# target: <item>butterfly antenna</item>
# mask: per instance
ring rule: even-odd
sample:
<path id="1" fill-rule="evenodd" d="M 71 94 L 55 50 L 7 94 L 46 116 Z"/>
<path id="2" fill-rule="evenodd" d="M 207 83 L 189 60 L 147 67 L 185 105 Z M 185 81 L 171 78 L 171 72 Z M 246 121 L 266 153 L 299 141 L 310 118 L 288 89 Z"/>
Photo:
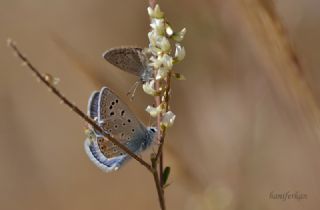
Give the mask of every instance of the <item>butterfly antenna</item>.
<path id="1" fill-rule="evenodd" d="M 136 81 L 131 87 L 127 93 L 127 96 L 130 96 L 130 99 L 133 100 L 135 95 L 135 93 L 137 89 L 138 85 L 139 87 L 140 81 Z"/>

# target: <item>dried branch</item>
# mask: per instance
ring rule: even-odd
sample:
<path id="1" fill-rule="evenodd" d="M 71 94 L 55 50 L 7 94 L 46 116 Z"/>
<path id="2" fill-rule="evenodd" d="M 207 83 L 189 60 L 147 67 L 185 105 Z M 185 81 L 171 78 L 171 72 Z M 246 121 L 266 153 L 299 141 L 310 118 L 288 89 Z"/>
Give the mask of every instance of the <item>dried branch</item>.
<path id="1" fill-rule="evenodd" d="M 158 197 L 161 209 L 164 210 L 166 209 L 164 197 L 164 192 L 163 187 L 159 178 L 159 173 L 157 169 L 157 160 L 155 156 L 152 156 L 151 159 L 153 171 L 152 171 L 156 187 L 158 195 Z"/>

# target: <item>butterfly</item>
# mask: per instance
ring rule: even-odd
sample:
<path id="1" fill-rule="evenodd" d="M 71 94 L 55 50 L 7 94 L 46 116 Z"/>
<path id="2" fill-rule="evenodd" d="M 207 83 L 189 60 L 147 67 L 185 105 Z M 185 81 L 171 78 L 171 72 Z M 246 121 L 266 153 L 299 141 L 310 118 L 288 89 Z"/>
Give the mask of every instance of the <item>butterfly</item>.
<path id="1" fill-rule="evenodd" d="M 153 78 L 153 72 L 152 68 L 148 65 L 148 57 L 146 53 L 145 53 L 143 49 L 136 47 L 121 47 L 117 48 L 112 48 L 106 51 L 103 55 L 104 59 L 106 60 L 113 65 L 126 72 L 130 73 L 139 77 L 139 82 L 135 83 L 135 84 L 128 93 L 129 95 L 131 92 L 133 97 L 135 90 L 138 85 L 142 83 L 142 84 L 149 81 Z"/>
<path id="2" fill-rule="evenodd" d="M 126 104 L 120 100 L 120 98 L 112 91 L 108 87 L 104 87 L 99 91 L 94 91 L 91 95 L 88 102 L 88 116 L 96 121 L 99 126 L 107 133 L 116 139 L 130 150 L 136 154 L 139 154 L 152 145 L 157 130 L 153 127 L 147 127 L 137 119 L 137 117 L 131 112 Z M 117 170 L 131 157 L 110 141 L 105 139 L 102 134 L 90 127 L 90 133 L 84 143 L 85 150 L 91 161 L 97 166 L 106 172 Z"/>

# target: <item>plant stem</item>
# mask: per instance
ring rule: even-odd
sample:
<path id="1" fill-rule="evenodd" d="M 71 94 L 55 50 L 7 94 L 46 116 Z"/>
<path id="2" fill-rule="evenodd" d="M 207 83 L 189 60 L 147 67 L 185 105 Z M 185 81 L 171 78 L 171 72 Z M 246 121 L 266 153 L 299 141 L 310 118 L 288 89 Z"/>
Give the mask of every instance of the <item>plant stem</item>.
<path id="1" fill-rule="evenodd" d="M 159 160 L 159 167 L 160 179 L 161 187 L 163 188 L 164 183 L 163 182 L 163 170 L 164 166 L 163 161 L 163 146 L 165 138 L 166 132 L 166 128 L 164 127 L 162 131 L 159 148 L 158 149 L 156 156 L 156 160 L 160 159 Z M 166 81 L 166 85 L 167 85 L 165 93 L 165 102 L 166 106 L 165 108 L 165 112 L 168 112 L 169 108 L 170 93 L 171 85 L 171 76 L 172 76 L 171 72 L 169 72 Z"/>
<path id="2" fill-rule="evenodd" d="M 163 115 L 162 113 L 159 113 L 157 117 L 157 128 L 158 132 L 157 135 L 157 139 L 159 143 L 160 144 L 156 153 L 152 154 L 152 158 L 151 159 L 153 171 L 154 179 L 157 189 L 160 205 L 161 209 L 164 210 L 166 209 L 165 204 L 163 182 L 163 170 L 164 166 L 163 161 L 163 146 L 166 132 L 166 128 L 161 126 L 161 122 Z M 158 96 L 155 96 L 155 102 L 157 108 L 163 102 L 165 102 L 165 111 L 167 112 L 169 108 L 169 100 L 171 77 L 171 73 L 168 73 L 168 75 L 166 79 L 166 88 L 164 98 L 164 100 L 162 100 L 162 95 Z M 157 92 L 160 92 L 160 81 L 156 79 L 155 83 L 155 87 L 154 87 Z M 154 8 L 157 3 L 157 0 L 149 0 L 149 7 Z M 158 70 L 155 70 L 154 75 L 156 76 L 157 72 L 156 71 Z M 157 164 L 159 160 L 159 168 L 158 170 Z"/>
<path id="3" fill-rule="evenodd" d="M 162 113 L 159 113 L 157 117 L 157 131 L 158 129 L 157 136 L 157 140 L 160 144 L 158 150 L 156 154 L 152 154 L 152 156 L 151 160 L 153 169 L 154 169 L 153 174 L 158 194 L 160 206 L 162 210 L 165 210 L 164 189 L 163 191 L 163 161 L 164 160 L 160 159 L 159 169 L 158 171 L 157 163 L 159 159 L 159 152 L 160 148 L 162 151 L 162 146 L 164 141 L 163 138 L 163 132 L 165 129 L 165 127 L 162 131 L 161 125 Z M 161 102 L 161 96 L 155 96 L 155 102 L 157 107 L 160 106 Z M 160 81 L 156 80 L 155 83 L 155 90 L 159 92 L 160 86 Z M 153 75 L 156 75 L 156 71 L 155 69 L 155 74 Z"/>
<path id="4" fill-rule="evenodd" d="M 152 168 L 153 169 L 152 171 L 154 179 L 155 182 L 158 195 L 158 197 L 161 209 L 164 210 L 166 209 L 164 197 L 164 191 L 162 186 L 161 185 L 161 181 L 160 183 L 157 169 L 157 160 L 155 155 L 153 154 L 151 158 Z"/>

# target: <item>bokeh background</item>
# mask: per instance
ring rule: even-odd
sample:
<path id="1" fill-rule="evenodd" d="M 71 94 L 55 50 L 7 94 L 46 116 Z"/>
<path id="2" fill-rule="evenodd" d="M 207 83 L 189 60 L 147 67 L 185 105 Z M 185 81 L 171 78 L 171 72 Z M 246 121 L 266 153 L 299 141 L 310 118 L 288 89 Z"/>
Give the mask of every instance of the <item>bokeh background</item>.
<path id="1" fill-rule="evenodd" d="M 187 76 L 187 81 L 173 81 L 172 109 L 177 115 L 175 126 L 169 132 L 165 148 L 165 162 L 172 167 L 171 184 L 166 190 L 167 209 L 203 210 L 300 209 L 318 209 L 320 205 L 319 111 L 320 89 L 319 83 L 320 51 L 320 25 L 319 0 L 276 0 L 273 9 L 269 1 L 249 0 L 228 0 L 170 1 L 164 0 L 159 3 L 176 30 L 186 27 L 188 31 L 184 41 L 188 56 L 182 63 L 175 66 L 175 70 Z M 101 54 L 108 48 L 126 45 L 146 46 L 149 20 L 146 11 L 148 1 L 74 0 L 0 0 L 0 209 L 7 210 L 23 209 L 27 210 L 48 209 L 56 210 L 159 209 L 153 177 L 135 161 L 131 161 L 118 172 L 105 174 L 90 162 L 83 149 L 85 123 L 66 107 L 25 69 L 6 46 L 6 38 L 11 37 L 40 71 L 60 78 L 59 89 L 82 109 L 86 110 L 87 100 L 91 92 L 105 85 L 116 91 L 130 106 L 143 122 L 149 125 L 149 117 L 143 109 L 154 101 L 139 89 L 132 103 L 125 94 L 135 81 L 135 77 L 118 70 L 103 60 Z M 308 195 L 306 199 L 293 199 L 285 201 L 270 198 L 270 193 L 283 193 L 288 192 Z M 268 25 L 268 15 L 272 16 L 273 25 Z M 282 20 L 285 30 L 280 25 L 278 20 Z"/>

